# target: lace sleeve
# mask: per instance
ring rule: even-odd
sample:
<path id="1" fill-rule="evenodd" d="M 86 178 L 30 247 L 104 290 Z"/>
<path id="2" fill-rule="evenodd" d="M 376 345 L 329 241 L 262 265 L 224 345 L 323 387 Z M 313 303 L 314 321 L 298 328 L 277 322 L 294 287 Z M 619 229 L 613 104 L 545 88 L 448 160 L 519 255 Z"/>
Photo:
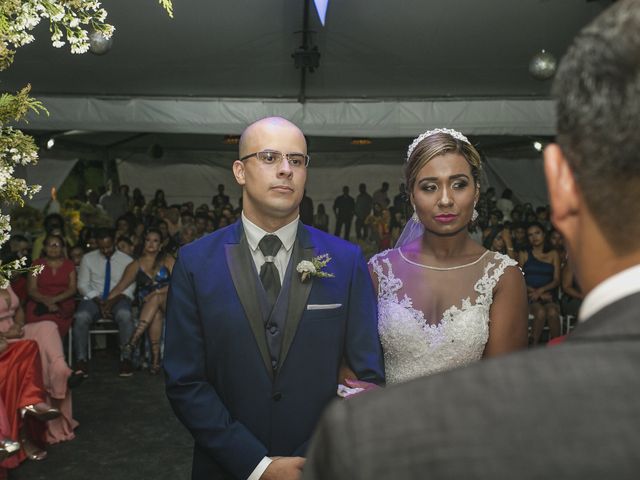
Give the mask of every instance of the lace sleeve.
<path id="1" fill-rule="evenodd" d="M 501 277 L 507 268 L 511 266 L 518 266 L 518 262 L 506 255 L 500 253 L 494 252 L 492 257 L 488 262 L 485 267 L 483 276 L 479 279 L 474 288 L 479 294 L 477 303 L 490 306 L 493 298 L 493 293 Z"/>
<path id="2" fill-rule="evenodd" d="M 374 283 L 377 283 L 377 294 L 379 299 L 383 299 L 388 297 L 402 287 L 402 282 L 394 277 L 390 259 L 388 258 L 390 250 L 386 250 L 373 256 L 368 262 L 370 269 L 375 275 Z"/>

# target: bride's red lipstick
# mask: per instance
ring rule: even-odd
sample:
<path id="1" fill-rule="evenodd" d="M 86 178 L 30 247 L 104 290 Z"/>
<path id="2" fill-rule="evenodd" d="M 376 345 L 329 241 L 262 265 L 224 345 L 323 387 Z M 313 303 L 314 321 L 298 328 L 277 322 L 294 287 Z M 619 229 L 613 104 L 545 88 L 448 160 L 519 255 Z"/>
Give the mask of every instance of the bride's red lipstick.
<path id="1" fill-rule="evenodd" d="M 450 214 L 443 214 L 435 216 L 436 221 L 440 223 L 450 223 L 456 220 L 457 216 L 458 215 Z"/>

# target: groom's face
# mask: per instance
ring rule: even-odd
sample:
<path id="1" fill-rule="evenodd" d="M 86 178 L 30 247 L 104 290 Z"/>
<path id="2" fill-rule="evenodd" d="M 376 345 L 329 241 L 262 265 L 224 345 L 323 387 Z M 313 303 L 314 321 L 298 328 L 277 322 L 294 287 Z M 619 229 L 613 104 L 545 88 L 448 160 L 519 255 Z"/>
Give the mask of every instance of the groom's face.
<path id="1" fill-rule="evenodd" d="M 299 207 L 304 191 L 306 179 L 306 166 L 291 166 L 285 157 L 282 161 L 267 163 L 254 155 L 242 161 L 237 161 L 234 165 L 234 173 L 238 182 L 243 186 L 243 209 L 249 218 L 283 222 L 293 220 L 298 215 Z M 267 120 L 252 125 L 241 146 L 240 157 L 264 151 L 307 154 L 306 141 L 301 131 L 293 124 Z"/>

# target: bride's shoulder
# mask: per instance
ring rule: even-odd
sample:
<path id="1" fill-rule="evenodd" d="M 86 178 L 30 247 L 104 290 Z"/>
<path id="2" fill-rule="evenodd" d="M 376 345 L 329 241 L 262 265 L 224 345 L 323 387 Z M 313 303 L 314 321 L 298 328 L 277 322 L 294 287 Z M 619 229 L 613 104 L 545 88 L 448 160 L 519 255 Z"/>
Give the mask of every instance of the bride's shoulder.
<path id="1" fill-rule="evenodd" d="M 498 252 L 492 251 L 487 250 L 486 255 L 490 261 L 496 262 L 499 267 L 505 268 L 511 266 L 518 266 L 518 262 L 507 255 Z"/>
<path id="2" fill-rule="evenodd" d="M 378 263 L 383 260 L 386 259 L 391 259 L 395 257 L 397 255 L 398 249 L 388 249 L 374 255 L 370 258 L 368 263 L 371 265 Z"/>

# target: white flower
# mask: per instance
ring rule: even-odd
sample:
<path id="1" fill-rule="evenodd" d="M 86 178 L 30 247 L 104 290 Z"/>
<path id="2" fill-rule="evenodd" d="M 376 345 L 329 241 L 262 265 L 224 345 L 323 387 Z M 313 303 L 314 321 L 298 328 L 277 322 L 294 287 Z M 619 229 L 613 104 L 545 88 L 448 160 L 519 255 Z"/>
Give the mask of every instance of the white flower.
<path id="1" fill-rule="evenodd" d="M 296 268 L 297 272 L 301 273 L 305 273 L 312 274 L 316 273 L 316 269 L 314 265 L 311 261 L 303 260 L 298 264 Z"/>
<path id="2" fill-rule="evenodd" d="M 329 262 L 331 258 L 327 253 L 313 258 L 310 260 L 303 260 L 296 266 L 296 270 L 301 274 L 301 281 L 303 282 L 313 276 L 321 278 L 335 277 L 332 273 L 326 272 L 322 270 Z"/>
<path id="3" fill-rule="evenodd" d="M 61 41 L 53 41 L 52 44 L 54 48 L 60 48 L 65 45 L 65 42 Z"/>

